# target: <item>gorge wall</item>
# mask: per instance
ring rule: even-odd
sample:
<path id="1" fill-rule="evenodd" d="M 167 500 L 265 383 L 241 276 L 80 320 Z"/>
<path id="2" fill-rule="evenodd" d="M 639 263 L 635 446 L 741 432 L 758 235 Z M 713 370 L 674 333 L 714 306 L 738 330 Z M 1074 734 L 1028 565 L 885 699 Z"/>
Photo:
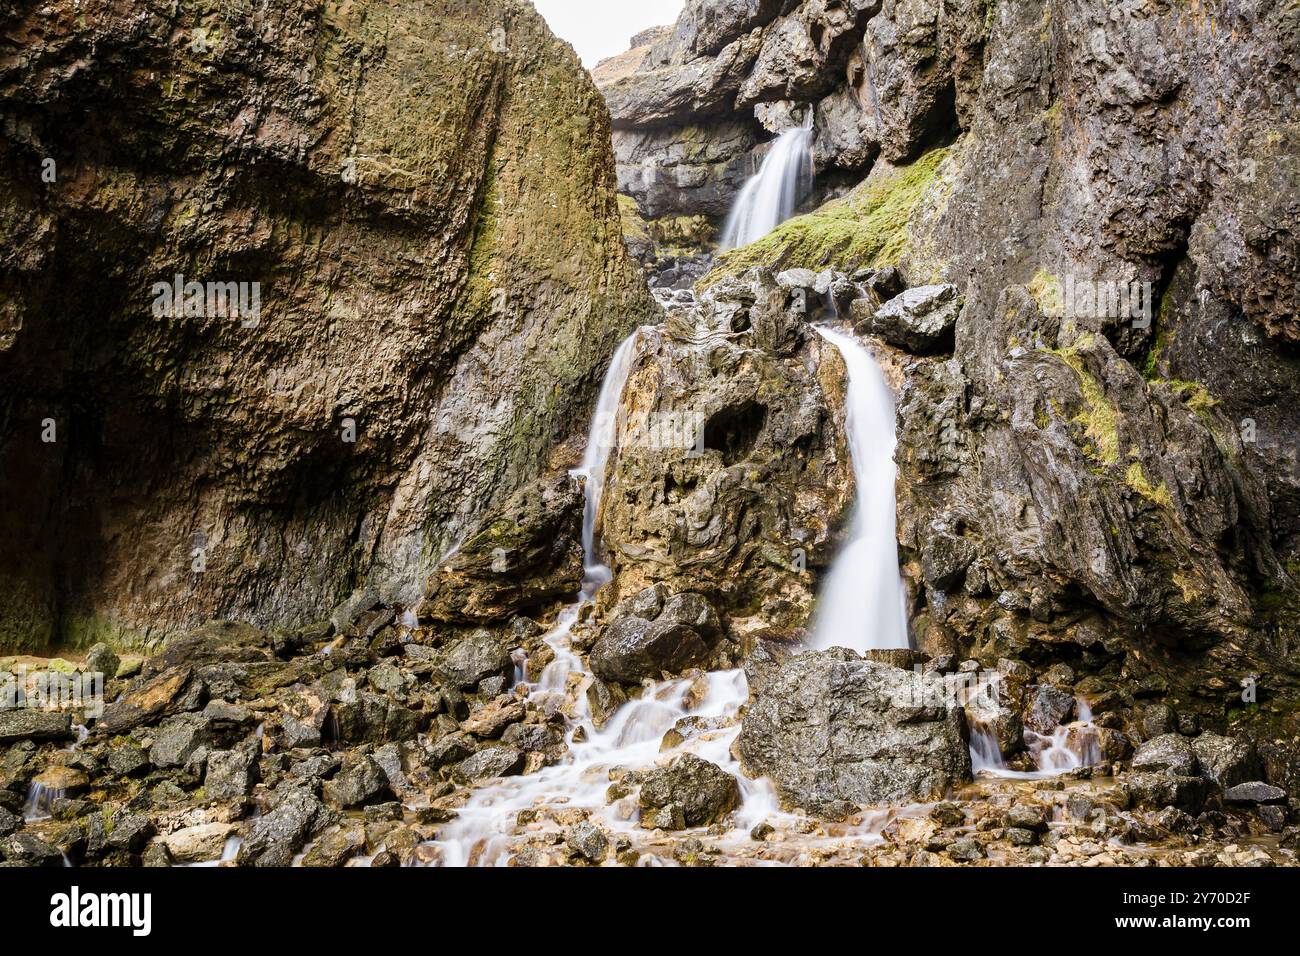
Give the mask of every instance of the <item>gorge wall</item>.
<path id="1" fill-rule="evenodd" d="M 342 602 L 415 604 L 432 565 L 473 528 L 477 517 L 539 474 L 556 443 L 581 430 L 609 354 L 653 308 L 621 240 L 606 108 L 575 57 L 525 1 L 218 4 L 165 0 L 91 0 L 75 5 L 17 1 L 0 11 L 0 353 L 1 643 L 6 649 L 153 641 L 216 616 L 266 625 L 317 621 Z M 154 311 L 155 282 L 259 283 L 260 315 L 230 316 L 202 301 L 188 315 Z"/>
<path id="2" fill-rule="evenodd" d="M 638 205 L 635 228 L 655 239 L 692 216 L 714 223 L 773 132 L 814 110 L 820 190 L 807 211 L 758 243 L 704 262 L 697 290 L 751 270 L 837 270 L 857 283 L 839 294 L 832 278 L 795 280 L 814 302 L 828 291 L 874 345 L 899 393 L 899 517 L 916 643 L 932 655 L 1067 663 L 1135 708 L 1253 716 L 1293 738 L 1295 679 L 1296 580 L 1300 572 L 1298 273 L 1300 8 L 1285 2 L 1089 2 L 1073 0 L 691 2 L 675 26 L 641 38 L 642 47 L 595 72 L 611 108 L 622 192 Z M 907 335 L 931 308 L 944 313 L 938 337 Z M 877 313 L 886 300 L 910 286 L 900 311 Z M 1106 302 L 1121 287 L 1135 297 Z"/>

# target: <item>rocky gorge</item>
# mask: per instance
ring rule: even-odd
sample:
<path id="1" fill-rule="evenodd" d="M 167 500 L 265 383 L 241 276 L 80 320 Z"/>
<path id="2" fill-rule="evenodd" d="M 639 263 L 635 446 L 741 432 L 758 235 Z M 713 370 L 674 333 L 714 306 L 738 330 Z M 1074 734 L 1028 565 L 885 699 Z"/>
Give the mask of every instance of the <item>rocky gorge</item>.
<path id="1" fill-rule="evenodd" d="M 244 11 L 188 2 L 19 3 L 0 15 L 0 371 L 0 476 L 9 506 L 0 551 L 0 859 L 5 866 L 689 865 L 1295 865 L 1300 825 L 1300 472 L 1297 460 L 1300 8 L 1284 0 L 688 0 L 678 23 L 643 35 L 589 76 L 526 1 L 267 4 Z M 724 222 L 782 132 L 807 128 L 813 179 L 790 216 L 754 243 L 719 251 Z M 256 323 L 208 313 L 150 314 L 151 286 L 174 277 L 261 284 Z M 828 584 L 864 534 L 876 537 L 859 589 L 904 618 L 898 640 L 872 615 L 832 628 Z M 883 482 L 895 522 L 885 529 L 859 521 Z M 884 413 L 895 434 L 864 441 L 864 409 Z M 87 696 L 54 691 L 98 674 Z M 864 361 L 883 387 L 864 392 Z"/>

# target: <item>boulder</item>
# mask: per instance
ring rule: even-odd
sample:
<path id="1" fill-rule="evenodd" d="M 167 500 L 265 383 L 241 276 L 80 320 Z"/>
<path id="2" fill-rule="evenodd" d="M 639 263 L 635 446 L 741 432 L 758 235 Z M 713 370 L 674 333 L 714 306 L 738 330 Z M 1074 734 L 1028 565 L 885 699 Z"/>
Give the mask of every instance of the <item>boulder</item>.
<path id="1" fill-rule="evenodd" d="M 1058 726 L 1067 721 L 1075 707 L 1075 699 L 1072 693 L 1049 684 L 1039 684 L 1029 691 L 1023 718 L 1026 727 L 1042 735 L 1051 735 Z"/>
<path id="2" fill-rule="evenodd" d="M 85 660 L 85 672 L 92 674 L 97 673 L 102 674 L 105 682 L 114 678 L 120 665 L 120 658 L 107 644 L 97 643 L 88 650 Z"/>
<path id="3" fill-rule="evenodd" d="M 212 822 L 184 828 L 161 837 L 156 841 L 165 846 L 172 860 L 177 863 L 191 863 L 206 862 L 220 859 L 223 854 L 227 839 L 238 829 L 234 824 L 219 822 Z"/>
<path id="4" fill-rule="evenodd" d="M 182 767 L 201 750 L 208 747 L 212 741 L 212 721 L 200 714 L 180 714 L 164 721 L 159 727 L 149 752 L 150 761 L 158 768 Z"/>
<path id="5" fill-rule="evenodd" d="M 1287 793 L 1281 788 L 1258 781 L 1248 781 L 1227 788 L 1224 793 L 1224 799 L 1230 804 L 1275 804 L 1285 802 Z"/>
<path id="6" fill-rule="evenodd" d="M 515 747 L 503 744 L 486 747 L 460 762 L 453 771 L 453 775 L 458 781 L 467 785 L 498 777 L 516 775 L 522 771 L 525 763 L 524 753 Z"/>
<path id="7" fill-rule="evenodd" d="M 653 811 L 643 818 L 643 825 L 649 824 L 655 828 L 676 829 L 709 825 L 720 820 L 740 803 L 739 785 L 733 776 L 716 765 L 687 752 L 667 766 L 652 771 L 644 777 L 638 800 L 643 811 Z M 673 823 L 680 820 L 681 825 L 664 825 L 665 821 Z"/>
<path id="8" fill-rule="evenodd" d="M 204 789 L 209 800 L 232 800 L 242 798 L 250 794 L 258 779 L 257 748 L 253 746 L 242 746 L 232 750 L 211 752 L 208 756 L 204 780 Z"/>
<path id="9" fill-rule="evenodd" d="M 591 650 L 590 665 L 594 675 L 606 681 L 635 684 L 646 678 L 658 678 L 664 674 L 675 674 L 692 667 L 706 664 L 722 632 L 716 612 L 701 595 L 687 592 L 674 595 L 666 600 L 660 613 L 652 620 L 630 615 L 619 618 L 609 625 Z"/>
<path id="10" fill-rule="evenodd" d="M 497 675 L 508 677 L 513 676 L 514 665 L 509 651 L 502 642 L 486 630 L 478 630 L 463 638 L 451 647 L 438 665 L 439 673 L 447 682 L 460 689 L 469 690 L 486 678 Z"/>
<path id="11" fill-rule="evenodd" d="M 1160 772 L 1187 777 L 1196 776 L 1201 772 L 1196 750 L 1188 739 L 1177 734 L 1164 734 L 1142 743 L 1135 751 L 1132 760 L 1134 770 L 1149 772 Z"/>
<path id="12" fill-rule="evenodd" d="M 878 335 L 891 345 L 913 353 L 924 355 L 951 349 L 955 323 L 964 303 L 955 286 L 945 284 L 924 286 L 909 289 L 890 300 L 869 316 L 862 315 L 857 303 L 865 303 L 869 309 L 871 300 L 856 300 L 852 312 L 858 332 Z"/>
<path id="13" fill-rule="evenodd" d="M 816 812 L 847 802 L 858 804 L 899 803 L 928 800 L 969 779 L 971 768 L 965 721 L 960 704 L 947 693 L 940 677 L 911 672 L 864 660 L 846 649 L 806 653 L 778 665 L 744 716 L 736 747 L 747 776 L 770 776 L 784 802 Z"/>
<path id="14" fill-rule="evenodd" d="M 1207 789 L 1206 781 L 1199 777 L 1181 776 L 1165 773 L 1138 772 L 1128 775 L 1123 784 L 1133 805 L 1148 809 L 1162 809 L 1166 807 L 1174 807 L 1194 815 L 1199 813 L 1204 805 Z"/>
<path id="15" fill-rule="evenodd" d="M 566 834 L 566 842 L 568 846 L 589 862 L 599 864 L 605 860 L 609 852 L 609 839 L 605 832 L 589 821 L 583 821 L 569 828 Z"/>
<path id="16" fill-rule="evenodd" d="M 1200 774 L 1220 789 L 1225 790 L 1241 783 L 1258 779 L 1261 774 L 1262 767 L 1254 745 L 1248 741 L 1207 732 L 1192 740 L 1192 747 L 1199 763 Z"/>
<path id="17" fill-rule="evenodd" d="M 124 695 L 106 706 L 103 714 L 97 725 L 97 729 L 115 735 L 120 735 L 170 712 L 173 704 L 188 688 L 193 671 L 189 665 L 179 664 L 147 678 L 139 678 L 132 683 Z"/>
<path id="18" fill-rule="evenodd" d="M 375 760 L 369 754 L 345 760 L 343 768 L 333 779 L 324 782 L 321 795 L 327 805 L 340 809 L 348 809 L 391 798 L 392 793 L 387 775 Z"/>
<path id="19" fill-rule="evenodd" d="M 26 740 L 61 740 L 72 737 L 71 724 L 71 715 L 65 712 L 52 712 L 30 709 L 0 710 L 0 745 Z"/>
<path id="20" fill-rule="evenodd" d="M 269 812 L 254 820 L 244 838 L 236 858 L 237 865 L 286 867 L 316 827 L 324 827 L 329 812 L 311 792 L 299 786 L 286 789 L 283 784 L 277 791 L 275 805 Z"/>

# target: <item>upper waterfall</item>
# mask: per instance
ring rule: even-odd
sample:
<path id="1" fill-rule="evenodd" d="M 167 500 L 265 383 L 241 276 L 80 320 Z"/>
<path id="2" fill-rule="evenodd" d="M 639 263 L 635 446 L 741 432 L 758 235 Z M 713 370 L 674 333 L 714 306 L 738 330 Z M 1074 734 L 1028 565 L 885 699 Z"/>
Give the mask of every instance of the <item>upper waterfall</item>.
<path id="1" fill-rule="evenodd" d="M 829 572 L 819 603 L 810 647 L 819 650 L 839 645 L 860 652 L 870 649 L 905 648 L 910 646 L 903 590 L 899 570 L 896 524 L 895 408 L 893 396 L 878 366 L 871 356 L 852 336 L 818 325 L 817 332 L 839 350 L 847 366 L 848 379 L 846 424 L 857 493 L 851 536 Z"/>
<path id="2" fill-rule="evenodd" d="M 738 248 L 762 238 L 793 215 L 799 203 L 810 191 L 813 177 L 812 130 L 810 125 L 794 127 L 781 134 L 765 158 L 757 175 L 750 178 L 739 195 L 725 225 L 721 246 L 723 250 Z"/>

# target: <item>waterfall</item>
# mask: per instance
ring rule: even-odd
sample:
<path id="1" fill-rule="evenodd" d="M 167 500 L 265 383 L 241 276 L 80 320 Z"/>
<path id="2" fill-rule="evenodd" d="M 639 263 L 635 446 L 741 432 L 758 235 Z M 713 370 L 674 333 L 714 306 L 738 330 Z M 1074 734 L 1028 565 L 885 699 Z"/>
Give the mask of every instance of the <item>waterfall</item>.
<path id="1" fill-rule="evenodd" d="M 600 560 L 597 552 L 596 531 L 608 460 L 617 438 L 618 412 L 620 400 L 636 351 L 639 328 L 626 338 L 615 352 L 602 384 L 589 432 L 583 462 L 571 474 L 584 479 L 584 493 L 585 501 L 582 540 L 584 552 L 584 584 L 581 598 L 589 599 L 599 587 L 610 580 L 610 571 Z"/>
<path id="2" fill-rule="evenodd" d="M 584 580 L 576 602 L 563 609 L 545 640 L 555 655 L 534 683 L 522 684 L 529 697 L 543 706 L 564 707 L 571 689 L 576 695 L 566 736 L 568 754 L 562 762 L 529 775 L 504 778 L 480 787 L 429 847 L 443 866 L 505 866 L 512 853 L 512 832 L 520 812 L 552 805 L 557 812 L 572 813 L 575 808 L 585 808 L 610 831 L 636 834 L 636 814 L 623 806 L 607 806 L 608 768 L 649 766 L 664 756 L 663 736 L 685 716 L 725 726 L 723 730 L 693 734 L 671 752 L 691 752 L 726 769 L 738 778 L 743 803 L 737 818 L 742 829 L 780 814 L 770 782 L 744 779 L 729 749 L 740 728 L 728 725 L 748 699 L 748 687 L 742 670 L 709 673 L 703 695 L 698 681 L 688 678 L 649 683 L 638 698 L 625 703 L 599 730 L 594 724 L 585 692 L 592 678 L 570 640 L 572 629 L 599 588 L 610 580 L 610 570 L 600 559 L 597 525 L 609 458 L 616 441 L 619 403 L 635 355 L 637 334 L 633 333 L 616 351 L 600 391 L 582 464 L 571 473 L 584 479 Z"/>
<path id="3" fill-rule="evenodd" d="M 895 463 L 893 458 L 896 445 L 894 399 L 879 367 L 869 353 L 850 335 L 819 325 L 816 332 L 838 349 L 846 364 L 848 376 L 846 424 L 857 494 L 849 540 L 833 564 L 820 597 L 810 647 L 819 651 L 836 645 L 860 652 L 870 649 L 906 648 L 910 646 L 903 589 L 899 569 L 896 533 Z"/>
<path id="4" fill-rule="evenodd" d="M 813 134 L 810 125 L 789 129 L 779 137 L 765 158 L 758 173 L 747 181 L 738 197 L 725 225 L 721 246 L 723 250 L 738 248 L 762 238 L 792 216 L 799 203 L 810 190 L 813 177 L 813 163 L 811 147 Z"/>

